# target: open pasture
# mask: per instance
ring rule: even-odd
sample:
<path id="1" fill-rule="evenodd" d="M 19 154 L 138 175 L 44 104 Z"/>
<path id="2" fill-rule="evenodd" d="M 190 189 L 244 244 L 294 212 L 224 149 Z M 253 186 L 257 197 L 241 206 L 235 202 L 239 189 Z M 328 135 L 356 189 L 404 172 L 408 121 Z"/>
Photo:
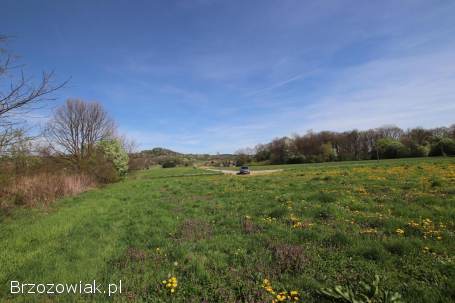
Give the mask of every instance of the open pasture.
<path id="1" fill-rule="evenodd" d="M 152 169 L 131 175 L 124 181 L 59 201 L 49 208 L 33 209 L 19 209 L 9 216 L 0 218 L 0 282 L 3 289 L 8 289 L 10 280 L 48 283 L 90 281 L 94 279 L 104 284 L 122 280 L 123 293 L 110 298 L 105 295 L 67 297 L 74 301 L 155 302 L 273 302 L 281 291 L 293 292 L 292 300 L 300 302 L 331 302 L 317 291 L 323 287 L 351 284 L 357 290 L 359 281 L 371 282 L 376 274 L 381 277 L 381 288 L 402 294 L 404 302 L 453 302 L 455 298 L 454 230 L 455 214 L 455 158 L 439 158 L 282 166 L 284 171 L 268 175 L 240 177 L 227 175 L 199 175 L 209 172 L 191 168 Z M 1 302 L 50 302 L 63 300 L 66 296 L 27 295 L 15 296 L 0 292 Z"/>

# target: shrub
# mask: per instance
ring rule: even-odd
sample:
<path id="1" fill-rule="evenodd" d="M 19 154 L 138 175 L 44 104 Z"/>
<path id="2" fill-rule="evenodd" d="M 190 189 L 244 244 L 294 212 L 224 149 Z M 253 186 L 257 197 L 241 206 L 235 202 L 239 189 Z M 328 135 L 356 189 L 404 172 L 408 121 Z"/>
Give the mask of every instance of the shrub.
<path id="1" fill-rule="evenodd" d="M 85 171 L 96 177 L 99 182 L 104 184 L 116 182 L 120 179 L 118 172 L 113 163 L 106 158 L 102 152 L 96 152 L 87 162 L 82 165 L 82 171 Z"/>
<path id="2" fill-rule="evenodd" d="M 177 161 L 173 159 L 170 159 L 166 160 L 161 164 L 162 168 L 172 168 L 177 166 Z"/>
<path id="3" fill-rule="evenodd" d="M 103 154 L 105 158 L 113 164 L 119 176 L 124 176 L 128 170 L 128 166 L 129 158 L 127 153 L 124 149 L 121 143 L 117 140 L 106 140 L 99 142 L 97 146 L 97 150 Z"/>
<path id="4" fill-rule="evenodd" d="M 289 164 L 295 164 L 304 163 L 305 161 L 305 156 L 301 154 L 294 154 L 290 156 L 287 162 Z"/>
<path id="5" fill-rule="evenodd" d="M 414 144 L 410 146 L 410 152 L 409 156 L 414 157 L 426 157 L 429 155 L 430 151 L 430 146 L 426 145 L 414 145 Z"/>
<path id="6" fill-rule="evenodd" d="M 377 147 L 379 154 L 381 158 L 396 158 L 408 156 L 408 152 L 406 147 L 400 141 L 389 138 L 381 138 L 383 139 L 379 139 L 377 143 Z"/>
<path id="7" fill-rule="evenodd" d="M 154 164 L 155 164 L 152 160 L 146 157 L 140 156 L 136 156 L 132 157 L 129 157 L 129 162 L 128 164 L 129 170 L 137 170 L 148 169 Z"/>
<path id="8" fill-rule="evenodd" d="M 250 162 L 251 162 L 251 157 L 249 155 L 242 153 L 241 153 L 236 156 L 236 166 L 242 166 Z"/>
<path id="9" fill-rule="evenodd" d="M 334 149 L 331 143 L 324 143 L 326 144 L 322 144 L 321 147 L 323 161 L 334 161 L 336 158 L 336 154 Z"/>
<path id="10" fill-rule="evenodd" d="M 106 140 L 98 143 L 95 151 L 88 160 L 81 164 L 81 170 L 88 172 L 93 175 L 102 183 L 110 183 L 118 181 L 123 176 L 127 173 L 129 160 L 128 155 L 123 148 L 119 141 L 115 140 Z"/>
<path id="11" fill-rule="evenodd" d="M 440 156 L 455 155 L 455 140 L 450 138 L 445 137 L 443 138 L 437 138 L 433 143 L 431 146 L 430 156 Z"/>

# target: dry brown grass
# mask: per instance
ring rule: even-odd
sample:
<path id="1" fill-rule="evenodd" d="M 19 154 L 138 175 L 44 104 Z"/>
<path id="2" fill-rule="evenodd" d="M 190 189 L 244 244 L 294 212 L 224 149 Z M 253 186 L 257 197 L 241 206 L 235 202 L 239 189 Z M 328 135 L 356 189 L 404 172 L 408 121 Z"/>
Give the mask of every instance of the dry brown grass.
<path id="1" fill-rule="evenodd" d="M 181 224 L 177 233 L 177 237 L 182 240 L 187 241 L 197 241 L 210 238 L 212 233 L 212 228 L 210 224 L 206 222 L 200 220 L 192 219 L 187 219 Z"/>
<path id="2" fill-rule="evenodd" d="M 2 190 L 1 197 L 2 200 L 11 201 L 15 204 L 31 207 L 42 205 L 48 205 L 60 198 L 78 194 L 96 186 L 97 184 L 95 178 L 85 174 L 74 174 L 68 175 L 61 173 L 54 174 L 48 173 L 40 173 L 40 174 L 18 177 L 14 180 L 10 182 L 8 186 Z"/>
<path id="3" fill-rule="evenodd" d="M 147 257 L 147 252 L 143 250 L 133 247 L 129 247 L 126 254 L 128 259 L 134 262 L 144 262 Z"/>
<path id="4" fill-rule="evenodd" d="M 248 234 L 253 234 L 261 231 L 261 228 L 255 224 L 254 224 L 252 220 L 247 218 L 244 218 L 242 221 L 242 229 L 243 233 Z"/>
<path id="5" fill-rule="evenodd" d="M 304 251 L 303 247 L 298 245 L 286 244 L 275 244 L 277 245 L 272 245 L 271 249 L 276 263 L 281 272 L 296 272 L 302 270 L 306 264 L 308 264 L 309 260 Z"/>

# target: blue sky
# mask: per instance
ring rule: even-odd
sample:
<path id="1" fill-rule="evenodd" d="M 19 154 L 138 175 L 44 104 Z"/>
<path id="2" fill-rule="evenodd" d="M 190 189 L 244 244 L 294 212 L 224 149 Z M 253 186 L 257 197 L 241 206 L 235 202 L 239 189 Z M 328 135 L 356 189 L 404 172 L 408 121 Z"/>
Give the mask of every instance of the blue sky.
<path id="1" fill-rule="evenodd" d="M 42 70 L 54 70 L 60 80 L 71 77 L 70 83 L 58 93 L 57 104 L 69 97 L 100 101 L 118 123 L 120 132 L 134 138 L 142 149 L 161 146 L 184 152 L 233 152 L 239 148 L 267 142 L 275 137 L 308 131 L 362 129 L 393 123 L 404 128 L 417 126 L 430 127 L 455 124 L 455 1 L 287 1 L 218 1 L 214 0 L 178 1 L 0 1 L 1 10 L 5 12 L 0 20 L 1 33 L 15 37 L 9 43 L 10 49 L 21 56 L 27 74 L 38 76 Z M 47 112 L 41 112 L 37 120 L 43 123 L 47 118 Z"/>

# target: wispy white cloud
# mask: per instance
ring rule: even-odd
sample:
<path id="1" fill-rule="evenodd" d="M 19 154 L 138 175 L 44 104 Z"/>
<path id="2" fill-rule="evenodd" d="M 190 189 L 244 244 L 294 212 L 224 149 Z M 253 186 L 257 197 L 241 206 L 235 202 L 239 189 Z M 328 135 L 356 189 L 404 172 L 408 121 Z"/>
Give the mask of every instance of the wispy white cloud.
<path id="1" fill-rule="evenodd" d="M 449 49 L 437 52 L 420 54 L 414 56 L 374 60 L 362 65 L 345 69 L 338 74 L 338 79 L 310 104 L 304 104 L 281 110 L 269 117 L 285 135 L 288 130 L 303 131 L 309 129 L 324 130 L 322 129 L 341 130 L 356 128 L 363 129 L 393 123 L 403 127 L 423 126 L 430 127 L 455 123 L 455 67 L 449 63 L 455 61 L 455 54 Z"/>
<path id="2" fill-rule="evenodd" d="M 430 127 L 449 125 L 455 122 L 455 67 L 449 62 L 455 62 L 455 54 L 450 49 L 406 57 L 379 59 L 354 67 L 348 68 L 339 72 L 338 79 L 328 87 L 310 104 L 303 103 L 288 107 L 280 107 L 278 102 L 275 110 L 265 115 L 251 117 L 238 126 L 225 122 L 200 133 L 201 137 L 209 138 L 207 148 L 212 151 L 221 150 L 232 152 L 241 146 L 249 146 L 268 141 L 277 136 L 290 135 L 295 132 L 303 133 L 310 129 L 317 130 L 333 130 L 366 129 L 388 124 L 395 124 L 403 128 L 421 126 Z"/>
<path id="3" fill-rule="evenodd" d="M 270 91 L 279 88 L 288 84 L 302 79 L 304 76 L 310 74 L 308 73 L 300 73 L 289 78 L 281 81 L 276 82 L 266 87 L 246 93 L 245 96 L 248 97 L 262 94 L 262 93 Z"/>
<path id="4" fill-rule="evenodd" d="M 271 103 L 271 110 L 264 114 L 250 116 L 243 119 L 227 119 L 205 127 L 194 132 L 145 133 L 137 136 L 144 146 L 156 146 L 160 145 L 172 147 L 182 151 L 193 152 L 233 152 L 239 148 L 269 141 L 275 137 L 289 135 L 295 132 L 303 133 L 310 129 L 317 130 L 331 130 L 366 129 L 388 124 L 395 124 L 403 128 L 416 126 L 433 127 L 455 123 L 455 67 L 449 63 L 455 62 L 455 56 L 450 47 L 435 52 L 423 53 L 411 56 L 376 59 L 361 65 L 346 68 L 336 73 L 336 80 L 325 87 L 311 103 L 296 102 L 291 106 L 283 106 L 282 102 Z M 296 82 L 300 77 L 294 77 Z"/>
<path id="5" fill-rule="evenodd" d="M 290 1 L 279 7 L 262 8 L 252 25 L 251 14 L 243 14 L 234 30 L 223 28 L 221 34 L 208 30 L 204 38 L 210 40 L 203 45 L 197 40 L 191 41 L 191 47 L 173 53 L 170 60 L 150 51 L 128 57 L 118 70 L 132 77 L 147 78 L 146 85 L 138 85 L 138 95 L 153 91 L 171 97 L 173 104 L 179 105 L 183 102 L 193 105 L 186 118 L 193 121 L 194 129 L 180 129 L 181 116 L 167 117 L 168 122 L 156 132 L 136 134 L 144 146 L 169 146 L 181 151 L 210 152 L 232 152 L 241 147 L 269 141 L 275 137 L 313 129 L 345 130 L 354 128 L 363 129 L 392 123 L 402 127 L 424 126 L 429 127 L 454 123 L 455 105 L 455 36 L 455 23 L 448 21 L 455 4 L 432 5 L 424 1 L 417 1 L 401 6 L 393 2 L 360 4 L 348 1 L 321 1 L 316 4 L 305 5 Z M 205 115 L 200 122 L 195 117 L 203 110 Z"/>

